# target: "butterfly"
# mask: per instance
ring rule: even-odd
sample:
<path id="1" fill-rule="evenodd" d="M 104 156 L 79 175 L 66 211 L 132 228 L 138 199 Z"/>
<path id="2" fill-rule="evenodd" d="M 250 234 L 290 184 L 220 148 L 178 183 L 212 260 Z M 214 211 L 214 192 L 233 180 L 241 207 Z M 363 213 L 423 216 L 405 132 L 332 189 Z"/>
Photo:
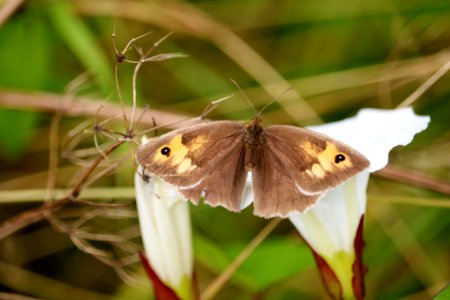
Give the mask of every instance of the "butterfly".
<path id="1" fill-rule="evenodd" d="M 163 180 L 176 186 L 182 195 L 196 204 L 204 196 L 204 202 L 212 206 L 222 206 L 232 211 L 240 211 L 242 199 L 248 172 L 251 172 L 254 197 L 254 214 L 263 217 L 285 217 L 292 212 L 303 212 L 316 203 L 322 194 L 329 189 L 338 185 L 369 166 L 369 161 L 361 154 L 347 145 L 324 135 L 304 128 L 284 125 L 274 125 L 263 128 L 261 118 L 257 116 L 248 124 L 235 121 L 212 121 L 173 131 L 151 139 L 137 150 L 137 159 L 147 174 L 159 176 Z"/>

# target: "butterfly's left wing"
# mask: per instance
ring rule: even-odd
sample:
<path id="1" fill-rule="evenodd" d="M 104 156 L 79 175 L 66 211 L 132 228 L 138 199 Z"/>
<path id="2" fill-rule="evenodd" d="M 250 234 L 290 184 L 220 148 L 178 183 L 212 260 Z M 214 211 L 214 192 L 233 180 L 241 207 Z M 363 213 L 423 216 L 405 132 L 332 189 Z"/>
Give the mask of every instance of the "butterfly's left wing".
<path id="1" fill-rule="evenodd" d="M 239 211 L 247 173 L 244 164 L 244 142 L 245 126 L 239 122 L 229 121 L 213 121 L 170 132 L 164 135 L 150 139 L 147 143 L 139 148 L 137 152 L 137 159 L 144 168 L 147 175 L 155 175 L 176 186 L 181 194 L 196 204 L 204 193 L 205 202 L 213 206 L 221 205 L 233 211 Z"/>
<path id="2" fill-rule="evenodd" d="M 301 128 L 292 126 L 274 125 L 264 130 L 264 143 L 261 149 L 259 163 L 252 171 L 255 200 L 254 199 L 255 214 L 266 217 L 285 216 L 294 211 L 302 212 L 315 203 L 323 192 L 343 182 L 369 166 L 369 161 L 361 154 L 347 145 L 331 138 L 316 132 Z"/>

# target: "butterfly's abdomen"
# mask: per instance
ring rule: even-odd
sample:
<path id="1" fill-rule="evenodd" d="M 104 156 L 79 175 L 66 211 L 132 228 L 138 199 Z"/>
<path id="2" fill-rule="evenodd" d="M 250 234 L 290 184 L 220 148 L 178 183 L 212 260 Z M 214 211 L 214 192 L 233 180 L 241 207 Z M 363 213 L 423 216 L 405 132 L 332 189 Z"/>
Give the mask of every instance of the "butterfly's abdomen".
<path id="1" fill-rule="evenodd" d="M 254 166 L 258 165 L 260 158 L 260 150 L 264 143 L 264 133 L 263 135 L 264 130 L 261 125 L 261 121 L 259 118 L 255 118 L 250 125 L 246 127 L 246 131 L 244 140 L 245 146 L 245 165 L 247 170 L 250 171 L 252 170 Z"/>

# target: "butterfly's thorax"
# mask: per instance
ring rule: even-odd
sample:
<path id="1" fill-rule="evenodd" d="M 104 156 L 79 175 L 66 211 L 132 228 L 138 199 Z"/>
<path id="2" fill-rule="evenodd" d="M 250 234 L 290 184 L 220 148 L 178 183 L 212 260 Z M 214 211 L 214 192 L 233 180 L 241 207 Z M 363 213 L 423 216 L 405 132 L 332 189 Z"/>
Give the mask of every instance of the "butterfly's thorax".
<path id="1" fill-rule="evenodd" d="M 252 122 L 246 127 L 246 131 L 244 139 L 245 147 L 245 165 L 247 170 L 250 171 L 254 166 L 258 164 L 260 157 L 260 150 L 264 142 L 264 133 L 263 135 L 264 130 L 261 124 L 261 120 L 257 117 L 252 120 Z"/>

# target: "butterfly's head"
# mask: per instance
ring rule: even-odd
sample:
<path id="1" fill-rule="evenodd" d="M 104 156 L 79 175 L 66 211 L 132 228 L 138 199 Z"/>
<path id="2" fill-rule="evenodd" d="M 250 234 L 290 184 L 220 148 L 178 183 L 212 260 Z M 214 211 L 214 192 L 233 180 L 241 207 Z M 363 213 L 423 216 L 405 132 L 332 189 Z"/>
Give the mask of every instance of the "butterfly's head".
<path id="1" fill-rule="evenodd" d="M 262 128 L 262 120 L 260 116 L 260 114 L 256 114 L 255 116 L 248 125 L 247 128 Z"/>
<path id="2" fill-rule="evenodd" d="M 245 143 L 250 146 L 254 147 L 255 146 L 261 145 L 263 142 L 263 132 L 264 130 L 262 126 L 262 121 L 257 115 L 247 126 L 246 128 Z"/>

